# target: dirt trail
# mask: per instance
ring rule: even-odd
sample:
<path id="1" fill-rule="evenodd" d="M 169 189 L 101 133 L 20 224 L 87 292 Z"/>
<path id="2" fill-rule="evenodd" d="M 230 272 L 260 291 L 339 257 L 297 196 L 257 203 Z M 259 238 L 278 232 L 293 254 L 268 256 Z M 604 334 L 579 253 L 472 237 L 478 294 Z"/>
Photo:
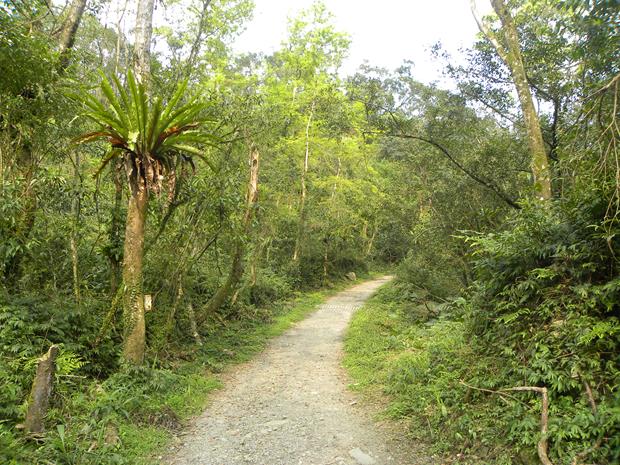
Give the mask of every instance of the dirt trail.
<path id="1" fill-rule="evenodd" d="M 346 390 L 347 377 L 341 366 L 342 348 L 342 337 L 352 314 L 379 287 L 391 278 L 382 278 L 357 285 L 330 298 L 312 315 L 272 341 L 264 352 L 251 361 L 234 369 L 226 378 L 226 388 L 217 394 L 208 408 L 182 437 L 178 448 L 166 461 L 172 465 L 234 465 L 241 464 L 266 465 L 423 464 L 406 445 L 405 439 L 377 426 L 355 402 L 355 395 Z"/>

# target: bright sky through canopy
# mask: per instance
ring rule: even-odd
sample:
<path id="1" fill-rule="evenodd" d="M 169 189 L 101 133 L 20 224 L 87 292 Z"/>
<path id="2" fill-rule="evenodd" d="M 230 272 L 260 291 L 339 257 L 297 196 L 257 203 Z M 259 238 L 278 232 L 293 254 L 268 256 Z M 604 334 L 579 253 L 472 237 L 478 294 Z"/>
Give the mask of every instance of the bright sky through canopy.
<path id="1" fill-rule="evenodd" d="M 431 60 L 429 49 L 434 43 L 440 42 L 451 55 L 456 56 L 459 48 L 471 45 L 478 30 L 471 13 L 469 0 L 384 0 L 380 2 L 368 0 L 325 0 L 326 7 L 335 15 L 334 23 L 338 30 L 349 33 L 352 39 L 349 57 L 346 61 L 342 70 L 345 75 L 353 73 L 365 59 L 372 65 L 393 69 L 402 64 L 404 60 L 413 60 L 416 79 L 427 82 L 441 79 L 441 64 Z M 270 53 L 278 49 L 282 41 L 286 38 L 287 18 L 296 16 L 300 10 L 308 8 L 314 0 L 255 0 L 256 4 L 254 18 L 248 25 L 247 29 L 235 43 L 235 49 L 242 52 L 257 52 Z M 491 8 L 487 0 L 479 0 L 478 10 L 485 15 Z"/>

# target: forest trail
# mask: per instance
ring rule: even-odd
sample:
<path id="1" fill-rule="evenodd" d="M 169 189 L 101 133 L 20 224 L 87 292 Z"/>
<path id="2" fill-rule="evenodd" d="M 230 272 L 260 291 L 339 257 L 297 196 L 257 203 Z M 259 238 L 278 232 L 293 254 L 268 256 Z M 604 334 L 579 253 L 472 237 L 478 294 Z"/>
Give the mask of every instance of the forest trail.
<path id="1" fill-rule="evenodd" d="M 171 465 L 233 465 L 242 464 L 265 465 L 347 465 L 394 464 L 402 465 L 428 463 L 418 458 L 403 435 L 393 434 L 371 420 L 369 414 L 356 404 L 356 396 L 347 390 L 347 375 L 341 366 L 343 334 L 352 315 L 379 287 L 389 281 L 391 277 L 383 277 L 357 285 L 330 298 L 313 314 L 270 343 L 266 350 L 250 362 L 237 367 L 226 376 L 224 389 L 217 394 L 209 407 L 180 438 L 179 446 L 165 462 Z"/>

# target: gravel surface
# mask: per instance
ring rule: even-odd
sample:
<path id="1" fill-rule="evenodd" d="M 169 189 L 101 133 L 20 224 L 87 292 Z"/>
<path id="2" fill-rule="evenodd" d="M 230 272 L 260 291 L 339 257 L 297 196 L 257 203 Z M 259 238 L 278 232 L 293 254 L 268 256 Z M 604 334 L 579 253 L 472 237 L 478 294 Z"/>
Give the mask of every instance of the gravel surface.
<path id="1" fill-rule="evenodd" d="M 343 334 L 353 312 L 383 284 L 389 281 L 389 277 L 361 283 L 329 299 L 312 315 L 272 341 L 266 350 L 250 362 L 236 367 L 224 377 L 225 388 L 216 394 L 208 408 L 179 439 L 177 447 L 164 462 L 173 465 L 235 465 L 239 464 L 282 465 L 319 465 L 426 464 L 407 443 L 403 436 L 374 423 L 366 411 L 358 405 L 354 394 L 347 390 L 348 377 L 341 366 Z"/>

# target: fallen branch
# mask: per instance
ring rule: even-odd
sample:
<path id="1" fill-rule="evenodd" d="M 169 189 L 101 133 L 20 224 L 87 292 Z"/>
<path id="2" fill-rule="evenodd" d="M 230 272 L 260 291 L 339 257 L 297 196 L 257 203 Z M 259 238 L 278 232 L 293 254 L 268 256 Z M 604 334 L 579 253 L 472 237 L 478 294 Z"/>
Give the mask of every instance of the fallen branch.
<path id="1" fill-rule="evenodd" d="M 479 388 L 469 385 L 463 381 L 460 381 L 460 383 L 472 389 L 499 395 L 500 397 L 507 392 L 514 391 L 532 391 L 541 394 L 542 398 L 541 419 L 540 423 L 541 427 L 541 438 L 538 443 L 537 448 L 539 459 L 543 465 L 553 465 L 549 458 L 547 453 L 548 447 L 548 411 L 549 407 L 548 392 L 546 387 L 525 386 L 508 388 L 499 390 L 494 390 Z"/>

